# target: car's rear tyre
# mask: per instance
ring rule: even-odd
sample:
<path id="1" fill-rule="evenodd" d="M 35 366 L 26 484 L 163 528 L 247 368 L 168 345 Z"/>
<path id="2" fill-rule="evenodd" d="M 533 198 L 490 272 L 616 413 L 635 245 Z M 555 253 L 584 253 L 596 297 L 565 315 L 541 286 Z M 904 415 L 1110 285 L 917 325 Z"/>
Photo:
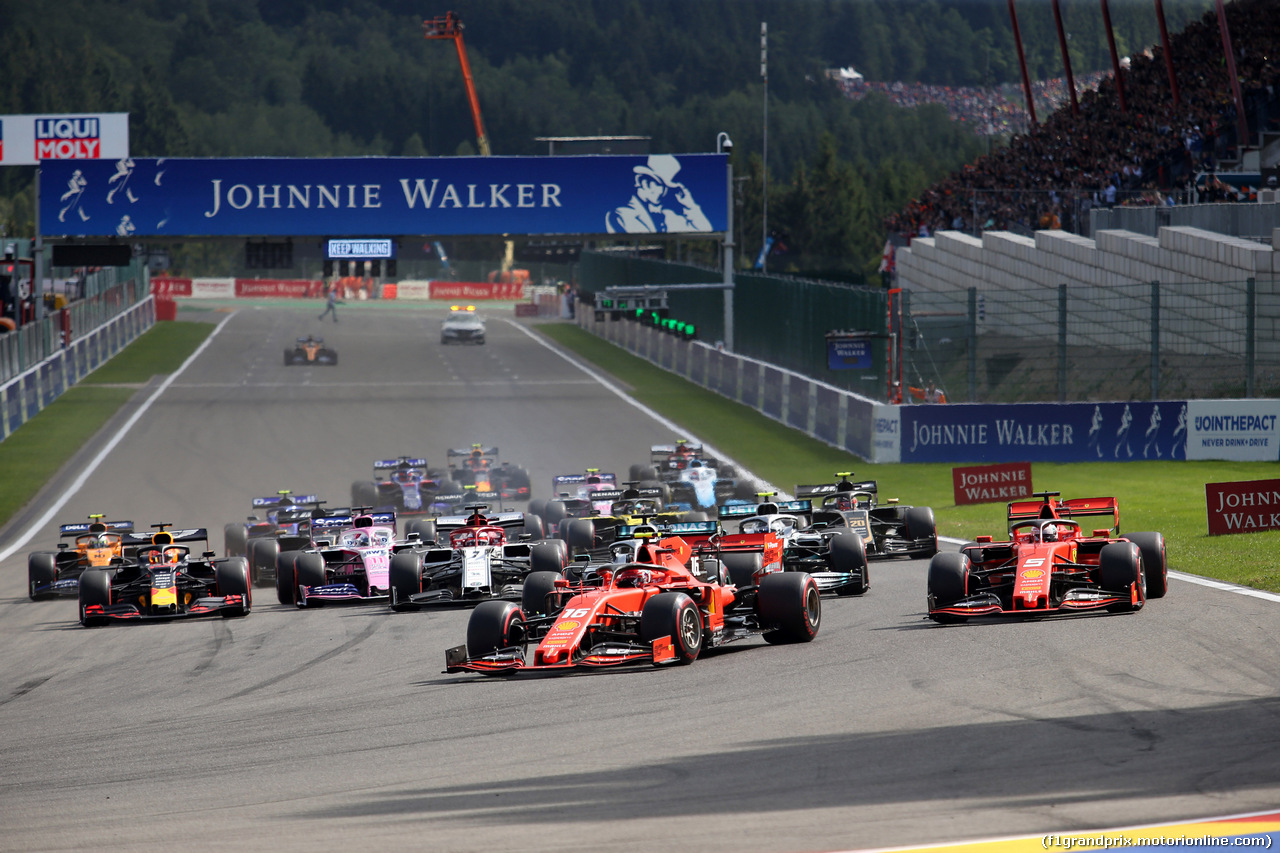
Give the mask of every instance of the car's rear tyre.
<path id="1" fill-rule="evenodd" d="M 376 485 L 369 481 L 357 481 L 352 484 L 352 507 L 374 507 L 378 505 L 378 489 Z"/>
<path id="2" fill-rule="evenodd" d="M 773 628 L 764 635 L 765 640 L 771 643 L 808 642 L 815 638 L 821 623 L 821 596 L 816 581 L 806 572 L 782 572 L 767 575 L 761 579 L 757 596 L 757 609 L 762 625 Z"/>
<path id="3" fill-rule="evenodd" d="M 829 565 L 831 571 L 847 574 L 858 574 L 858 580 L 836 589 L 837 595 L 843 596 L 862 595 L 869 589 L 869 567 L 865 551 L 865 545 L 861 537 L 855 533 L 851 535 L 832 536 L 830 540 Z"/>
<path id="4" fill-rule="evenodd" d="M 762 554 L 758 552 L 722 552 L 720 556 L 722 564 L 727 571 L 731 583 L 737 587 L 740 591 L 756 585 L 756 579 L 762 568 Z"/>
<path id="5" fill-rule="evenodd" d="M 546 524 L 551 525 L 556 525 L 563 519 L 567 517 L 567 513 L 565 505 L 562 500 L 552 499 L 546 502 L 542 515 Z"/>
<path id="6" fill-rule="evenodd" d="M 645 601 L 641 616 L 640 630 L 641 640 L 647 645 L 664 637 L 671 637 L 675 656 L 675 662 L 679 664 L 690 664 L 697 658 L 703 646 L 703 624 L 697 606 L 689 596 L 681 592 L 663 592 Z"/>
<path id="7" fill-rule="evenodd" d="M 112 603 L 111 596 L 111 586 L 112 572 L 94 569 L 82 573 L 79 584 L 79 607 L 80 623 L 85 627 L 92 627 L 106 623 L 106 618 L 87 616 L 87 608 L 96 605 L 108 608 Z"/>
<path id="8" fill-rule="evenodd" d="M 28 587 L 30 600 L 37 600 L 44 597 L 50 597 L 50 593 L 36 594 L 37 587 L 48 587 L 59 579 L 55 552 L 34 552 L 28 556 Z"/>
<path id="9" fill-rule="evenodd" d="M 567 561 L 566 552 L 558 541 L 540 542 L 531 545 L 530 562 L 531 572 L 552 572 L 556 574 L 562 574 Z"/>
<path id="10" fill-rule="evenodd" d="M 545 520 L 546 512 L 546 505 L 547 501 L 544 499 L 532 499 L 528 505 L 527 512 L 540 516 Z"/>
<path id="11" fill-rule="evenodd" d="M 248 541 L 247 548 L 247 558 L 249 565 L 251 583 L 256 586 L 265 585 L 270 582 L 263 578 L 268 577 L 275 567 L 277 558 L 280 552 L 280 544 L 277 539 L 257 538 Z"/>
<path id="12" fill-rule="evenodd" d="M 280 603 L 286 605 L 295 605 L 297 598 L 297 586 L 294 565 L 296 559 L 300 552 L 294 551 L 288 551 L 279 554 L 276 560 L 276 582 L 277 598 Z"/>
<path id="13" fill-rule="evenodd" d="M 1138 546 L 1132 542 L 1120 541 L 1106 544 L 1099 553 L 1099 581 L 1104 590 L 1130 595 L 1131 585 L 1137 583 L 1141 591 L 1143 585 L 1142 559 Z M 1140 600 L 1136 605 L 1128 600 L 1108 606 L 1110 612 L 1133 612 L 1141 609 L 1144 601 Z"/>
<path id="14" fill-rule="evenodd" d="M 427 518 L 429 519 L 418 519 L 410 521 L 406 526 L 406 534 L 411 535 L 417 533 L 421 541 L 425 543 L 432 543 L 436 541 L 438 537 L 437 525 L 435 519 Z"/>
<path id="15" fill-rule="evenodd" d="M 295 587 L 312 587 L 325 585 L 328 581 L 324 559 L 321 554 L 306 552 L 300 552 L 294 561 Z"/>
<path id="16" fill-rule="evenodd" d="M 392 556 L 389 568 L 389 583 L 391 590 L 391 610 L 400 610 L 412 608 L 410 597 L 422 592 L 422 560 L 420 554 L 412 551 L 403 551 Z"/>
<path id="17" fill-rule="evenodd" d="M 707 513 L 695 510 L 682 513 L 680 516 L 680 521 L 685 522 L 704 522 L 709 520 Z"/>
<path id="18" fill-rule="evenodd" d="M 930 545 L 915 553 L 921 557 L 931 557 L 938 552 L 936 523 L 933 511 L 930 507 L 913 507 L 905 508 L 905 522 L 907 537 L 913 540 L 929 539 Z"/>
<path id="19" fill-rule="evenodd" d="M 524 614 L 514 602 L 490 600 L 481 602 L 473 611 L 468 621 L 466 645 L 468 655 L 474 658 L 491 654 L 501 649 L 526 646 L 528 639 Z"/>
<path id="20" fill-rule="evenodd" d="M 523 581 L 521 600 L 521 610 L 528 616 L 542 616 L 549 615 L 556 609 L 551 605 L 549 596 L 555 589 L 556 581 L 563 579 L 562 571 L 540 570 L 531 572 Z"/>
<path id="21" fill-rule="evenodd" d="M 639 482 L 638 488 L 643 489 L 658 489 L 660 492 L 659 499 L 664 503 L 670 502 L 671 498 L 671 487 L 667 484 L 659 481 L 655 479 L 653 480 L 646 479 Z"/>
<path id="22" fill-rule="evenodd" d="M 934 555 L 930 561 L 927 581 L 928 605 L 930 609 L 949 606 L 965 598 L 968 594 L 968 580 L 970 559 L 963 553 L 946 552 Z M 929 617 L 939 622 L 952 622 L 963 621 L 963 617 L 953 616 L 946 614 L 934 614 Z"/>
<path id="23" fill-rule="evenodd" d="M 733 494 L 735 499 L 750 501 L 756 501 L 758 496 L 756 491 L 757 487 L 755 483 L 747 480 L 739 480 L 734 487 Z"/>
<path id="24" fill-rule="evenodd" d="M 545 537 L 546 531 L 542 517 L 531 512 L 527 512 L 524 517 L 524 523 L 523 532 L 534 539 L 541 539 Z"/>
<path id="25" fill-rule="evenodd" d="M 642 464 L 632 464 L 629 468 L 629 480 L 637 482 L 644 480 L 656 480 L 659 476 L 657 471 L 652 465 Z"/>
<path id="26" fill-rule="evenodd" d="M 1124 536 L 1138 546 L 1142 564 L 1142 571 L 1146 586 L 1146 598 L 1150 600 L 1164 597 L 1167 591 L 1167 555 L 1165 541 L 1160 532 L 1140 532 Z"/>
<path id="27" fill-rule="evenodd" d="M 572 554 L 581 551 L 588 551 L 593 547 L 595 535 L 594 523 L 590 519 L 572 519 L 566 525 L 564 538 Z"/>
<path id="28" fill-rule="evenodd" d="M 251 611 L 252 593 L 250 578 L 250 571 L 247 559 L 243 557 L 233 557 L 215 564 L 215 582 L 219 596 L 242 595 L 243 606 L 236 608 L 221 609 L 220 614 L 225 618 L 243 617 Z"/>
<path id="29" fill-rule="evenodd" d="M 224 526 L 224 556 L 244 556 L 246 552 L 247 534 L 243 523 L 233 523 Z"/>

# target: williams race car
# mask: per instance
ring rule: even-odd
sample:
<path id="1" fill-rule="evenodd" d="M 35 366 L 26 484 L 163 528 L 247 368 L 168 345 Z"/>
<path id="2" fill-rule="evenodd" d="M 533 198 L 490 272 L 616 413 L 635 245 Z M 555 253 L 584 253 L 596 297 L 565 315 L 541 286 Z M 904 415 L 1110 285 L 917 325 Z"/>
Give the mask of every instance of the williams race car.
<path id="1" fill-rule="evenodd" d="M 86 570 L 107 568 L 114 559 L 124 557 L 122 535 L 133 531 L 133 521 L 102 521 L 102 514 L 93 514 L 87 522 L 60 525 L 60 537 L 65 538 L 74 537 L 74 548 L 61 541 L 56 552 L 42 551 L 30 553 L 28 557 L 29 597 L 34 600 L 46 597 L 78 595 L 80 575 Z"/>
<path id="2" fill-rule="evenodd" d="M 852 529 L 862 537 L 867 557 L 873 559 L 907 556 L 918 558 L 930 557 L 938 551 L 935 519 L 931 508 L 900 505 L 895 498 L 880 504 L 876 481 L 850 482 L 851 472 L 838 472 L 839 483 L 796 486 L 795 497 L 821 501 L 820 507 L 814 507 L 811 526 L 815 529 Z"/>
<path id="3" fill-rule="evenodd" d="M 521 605 L 503 601 L 482 602 L 470 615 L 466 644 L 446 650 L 446 672 L 470 671 L 492 674 L 614 666 L 635 663 L 691 663 L 703 650 L 760 634 L 769 642 L 809 642 L 817 635 L 821 619 L 821 598 L 815 581 L 803 573 L 772 573 L 761 576 L 757 586 L 744 590 L 728 582 L 721 561 L 710 555 L 694 554 L 688 543 L 678 536 L 652 537 L 633 552 L 636 561 L 604 567 L 576 583 L 554 572 L 533 572 L 524 583 Z"/>
<path id="4" fill-rule="evenodd" d="M 483 345 L 485 342 L 486 322 L 482 316 L 478 314 L 474 305 L 452 305 L 448 316 L 441 323 L 441 344 L 460 343 L 471 343 Z"/>
<path id="5" fill-rule="evenodd" d="M 1163 535 L 1153 531 L 1120 536 L 1117 500 L 1113 497 L 1061 500 L 1058 492 L 1039 492 L 1036 501 L 1017 501 L 1008 503 L 1009 540 L 996 542 L 991 536 L 981 536 L 957 553 L 939 553 L 931 559 L 928 576 L 928 618 L 938 622 L 960 622 L 970 617 L 1006 615 L 1029 616 L 1097 610 L 1128 612 L 1140 610 L 1148 599 L 1164 597 L 1167 587 L 1167 562 Z M 1094 527 L 1088 535 L 1082 531 L 1079 519 L 1094 519 L 1107 517 L 1108 527 Z"/>
<path id="6" fill-rule="evenodd" d="M 252 607 L 248 565 L 243 557 L 215 559 L 215 551 L 204 550 L 194 557 L 187 543 L 204 542 L 207 549 L 207 531 L 203 529 L 168 530 L 169 524 L 159 524 L 154 535 L 123 533 L 122 538 L 126 553 L 134 553 L 133 557 L 116 558 L 108 569 L 90 569 L 81 575 L 78 594 L 81 625 L 91 627 L 115 621 L 147 621 L 219 614 L 225 617 L 246 616 Z"/>
<path id="7" fill-rule="evenodd" d="M 284 366 L 307 365 L 335 365 L 339 362 L 336 351 L 330 347 L 326 346 L 323 339 L 309 335 L 297 339 L 293 348 L 284 350 Z"/>

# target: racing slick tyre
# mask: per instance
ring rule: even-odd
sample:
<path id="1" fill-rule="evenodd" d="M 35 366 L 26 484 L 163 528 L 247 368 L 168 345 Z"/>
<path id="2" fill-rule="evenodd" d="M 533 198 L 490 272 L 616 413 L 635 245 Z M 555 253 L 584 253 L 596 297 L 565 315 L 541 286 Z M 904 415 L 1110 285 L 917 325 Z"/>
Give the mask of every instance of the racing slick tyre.
<path id="1" fill-rule="evenodd" d="M 734 479 L 737 475 L 736 469 L 733 465 L 721 464 L 716 467 L 718 476 L 725 479 Z"/>
<path id="2" fill-rule="evenodd" d="M 675 654 L 675 664 L 690 664 L 699 656 L 703 643 L 703 624 L 697 606 L 689 596 L 681 592 L 665 592 L 654 596 L 644 603 L 640 625 L 640 637 L 643 644 L 650 645 L 656 640 L 666 637 L 671 638 Z"/>
<path id="3" fill-rule="evenodd" d="M 566 555 L 557 542 L 541 542 L 531 545 L 530 562 L 531 572 L 551 572 L 558 575 L 562 574 L 566 564 Z"/>
<path id="4" fill-rule="evenodd" d="M 1137 604 L 1125 601 L 1108 606 L 1110 612 L 1134 612 L 1142 608 L 1145 598 L 1145 586 L 1140 549 L 1134 542 L 1111 542 L 1104 546 L 1099 554 L 1099 580 L 1104 590 L 1115 592 L 1123 592 L 1128 595 L 1132 584 L 1138 584 L 1140 591 L 1144 593 Z"/>
<path id="5" fill-rule="evenodd" d="M 111 604 L 111 586 L 112 572 L 94 569 L 85 571 L 80 577 L 79 590 L 79 611 L 81 624 L 85 627 L 93 627 L 104 623 L 108 620 L 87 616 L 87 608 L 96 605 L 108 608 Z"/>
<path id="6" fill-rule="evenodd" d="M 250 581 L 250 571 L 247 559 L 243 557 L 233 557 L 215 564 L 215 580 L 217 591 L 219 596 L 238 595 L 242 596 L 243 605 L 238 608 L 221 609 L 220 614 L 225 618 L 243 617 L 250 612 L 252 595 Z"/>
<path id="7" fill-rule="evenodd" d="M 431 543 L 436 541 L 438 536 L 436 520 L 432 518 L 426 519 L 419 519 L 408 522 L 406 526 L 406 536 L 416 533 L 421 541 L 425 543 Z"/>
<path id="8" fill-rule="evenodd" d="M 332 366 L 337 366 L 338 362 L 338 356 L 335 350 L 328 350 L 324 352 L 328 358 L 328 364 Z"/>
<path id="9" fill-rule="evenodd" d="M 523 532 L 534 539 L 541 539 L 545 537 L 546 530 L 541 516 L 533 513 L 525 513 Z"/>
<path id="10" fill-rule="evenodd" d="M 970 559 L 963 553 L 945 552 L 932 556 L 929 567 L 927 586 L 929 608 L 944 607 L 964 599 L 967 595 L 967 584 L 970 565 Z M 964 617 L 947 614 L 931 614 L 929 618 L 940 623 L 963 622 Z"/>
<path id="11" fill-rule="evenodd" d="M 544 499 L 532 499 L 528 505 L 527 512 L 537 515 L 545 520 L 546 512 L 546 504 L 548 502 Z"/>
<path id="12" fill-rule="evenodd" d="M 837 596 L 863 595 L 869 588 L 869 567 L 865 551 L 865 545 L 861 537 L 855 534 L 853 535 L 833 536 L 830 540 L 830 548 L 828 558 L 829 569 L 837 573 L 858 575 L 858 580 L 836 589 Z"/>
<path id="13" fill-rule="evenodd" d="M 232 523 L 224 526 L 224 556 L 242 556 L 246 555 L 247 533 L 243 523 Z"/>
<path id="14" fill-rule="evenodd" d="M 734 487 L 734 497 L 741 500 L 754 501 L 757 497 L 756 489 L 757 487 L 754 482 L 747 480 L 739 480 Z"/>
<path id="15" fill-rule="evenodd" d="M 595 536 L 595 530 L 593 522 L 589 519 L 572 519 L 566 524 L 564 538 L 570 550 L 570 554 L 580 550 L 587 551 L 593 547 Z"/>
<path id="16" fill-rule="evenodd" d="M 400 611 L 413 608 L 409 597 L 422 592 L 422 559 L 419 553 L 412 551 L 404 551 L 394 555 L 391 559 L 389 568 L 390 606 L 393 611 Z"/>
<path id="17" fill-rule="evenodd" d="M 758 552 L 722 552 L 720 556 L 722 564 L 726 570 L 731 583 L 741 591 L 756 585 L 756 577 L 762 568 L 762 555 Z"/>
<path id="18" fill-rule="evenodd" d="M 271 573 L 275 570 L 276 560 L 280 552 L 280 544 L 278 540 L 266 538 L 256 538 L 248 541 L 247 546 L 247 559 L 249 566 L 251 583 L 255 586 L 269 585 L 271 580 Z"/>
<path id="19" fill-rule="evenodd" d="M 504 648 L 523 647 L 527 644 L 526 620 L 520 608 L 513 602 L 490 600 L 479 603 L 470 616 L 467 628 L 466 649 L 470 657 L 480 657 Z"/>
<path id="20" fill-rule="evenodd" d="M 1146 600 L 1163 598 L 1167 591 L 1167 557 L 1164 538 L 1160 532 L 1141 532 L 1128 534 L 1124 537 L 1138 546 L 1141 558 L 1143 576 L 1146 586 Z"/>
<path id="21" fill-rule="evenodd" d="M 548 525 L 557 525 L 559 521 L 567 517 L 565 505 L 563 501 L 553 499 L 546 502 L 542 515 L 545 523 Z"/>
<path id="22" fill-rule="evenodd" d="M 930 507 L 913 507 L 905 508 L 905 522 L 907 538 L 914 540 L 928 539 L 931 545 L 916 553 L 921 557 L 931 557 L 938 552 L 936 524 L 933 511 Z"/>
<path id="23" fill-rule="evenodd" d="M 459 494 L 464 492 L 463 485 L 455 479 L 445 479 L 440 484 L 437 494 Z"/>
<path id="24" fill-rule="evenodd" d="M 328 581 L 323 555 L 316 553 L 300 552 L 294 561 L 295 588 L 321 586 L 325 585 Z M 295 600 L 295 604 L 302 605 L 300 598 Z"/>
<path id="25" fill-rule="evenodd" d="M 528 616 L 543 616 L 550 615 L 553 611 L 553 607 L 550 603 L 549 596 L 554 590 L 556 581 L 563 579 L 563 575 L 561 571 L 540 570 L 531 572 L 523 582 L 521 598 L 521 611 Z"/>
<path id="26" fill-rule="evenodd" d="M 353 507 L 375 507 L 378 503 L 378 490 L 376 485 L 369 481 L 359 481 L 353 483 L 351 490 Z"/>
<path id="27" fill-rule="evenodd" d="M 654 479 L 647 479 L 639 481 L 638 488 L 643 489 L 660 489 L 660 500 L 664 503 L 670 502 L 671 498 L 671 487 L 667 484 Z"/>
<path id="28" fill-rule="evenodd" d="M 764 634 L 764 639 L 771 644 L 813 641 L 819 629 L 821 618 L 821 596 L 816 581 L 807 572 L 781 572 L 767 575 L 761 579 L 757 596 L 756 608 L 762 625 L 774 627 Z"/>
<path id="29" fill-rule="evenodd" d="M 294 551 L 287 551 L 278 556 L 276 562 L 276 582 L 277 598 L 280 604 L 291 605 L 296 604 L 297 591 L 296 576 L 294 566 L 295 561 L 300 552 Z"/>
<path id="30" fill-rule="evenodd" d="M 36 594 L 37 587 L 48 587 L 58 580 L 58 572 L 56 562 L 56 554 L 52 552 L 35 552 L 30 554 L 28 559 L 29 597 L 34 601 L 51 594 L 50 593 Z"/>
<path id="31" fill-rule="evenodd" d="M 706 512 L 696 511 L 688 511 L 681 514 L 680 519 L 681 522 L 704 522 L 709 520 Z"/>
<path id="32" fill-rule="evenodd" d="M 632 464 L 629 469 L 629 479 L 635 482 L 651 480 L 657 480 L 658 476 L 658 472 L 652 465 L 642 464 Z"/>

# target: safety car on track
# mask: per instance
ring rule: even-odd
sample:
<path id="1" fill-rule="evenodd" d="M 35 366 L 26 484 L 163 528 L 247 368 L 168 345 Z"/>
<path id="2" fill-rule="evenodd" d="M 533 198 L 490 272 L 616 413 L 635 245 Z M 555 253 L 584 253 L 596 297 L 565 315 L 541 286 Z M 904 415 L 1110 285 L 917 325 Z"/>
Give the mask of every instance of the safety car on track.
<path id="1" fill-rule="evenodd" d="M 477 311 L 475 305 L 451 305 L 450 312 L 441 323 L 441 344 L 462 343 L 485 344 L 486 321 Z"/>

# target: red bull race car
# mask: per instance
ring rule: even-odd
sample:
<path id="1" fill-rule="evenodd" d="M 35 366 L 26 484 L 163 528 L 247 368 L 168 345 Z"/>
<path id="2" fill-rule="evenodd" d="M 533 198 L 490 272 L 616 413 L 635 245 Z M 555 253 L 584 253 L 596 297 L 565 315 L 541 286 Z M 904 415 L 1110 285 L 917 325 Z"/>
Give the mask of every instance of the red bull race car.
<path id="1" fill-rule="evenodd" d="M 450 478 L 465 487 L 473 486 L 469 499 L 501 503 L 530 500 L 531 479 L 527 470 L 511 463 L 500 461 L 499 447 L 474 444 L 468 449 L 451 448 L 446 451 Z"/>
<path id="2" fill-rule="evenodd" d="M 1033 501 L 1015 501 L 1008 504 L 1009 537 L 1002 541 L 983 535 L 957 552 L 938 553 L 931 559 L 928 575 L 928 617 L 938 623 L 957 622 L 979 616 L 1036 616 L 1087 611 L 1133 612 L 1141 609 L 1148 600 L 1164 597 L 1167 589 L 1167 558 L 1162 534 L 1150 531 L 1120 536 L 1117 501 L 1114 497 L 1061 500 L 1058 492 L 1038 492 Z M 1081 526 L 1082 519 L 1091 525 L 1087 533 Z"/>
<path id="3" fill-rule="evenodd" d="M 49 597 L 78 596 L 79 580 L 83 572 L 92 569 L 104 569 L 110 566 L 113 560 L 124 556 L 122 535 L 133 531 L 133 521 L 103 521 L 103 514 L 89 515 L 89 521 L 61 525 L 59 531 L 61 538 L 74 538 L 73 547 L 59 541 L 57 551 L 39 551 L 28 554 L 28 596 L 33 600 Z"/>

